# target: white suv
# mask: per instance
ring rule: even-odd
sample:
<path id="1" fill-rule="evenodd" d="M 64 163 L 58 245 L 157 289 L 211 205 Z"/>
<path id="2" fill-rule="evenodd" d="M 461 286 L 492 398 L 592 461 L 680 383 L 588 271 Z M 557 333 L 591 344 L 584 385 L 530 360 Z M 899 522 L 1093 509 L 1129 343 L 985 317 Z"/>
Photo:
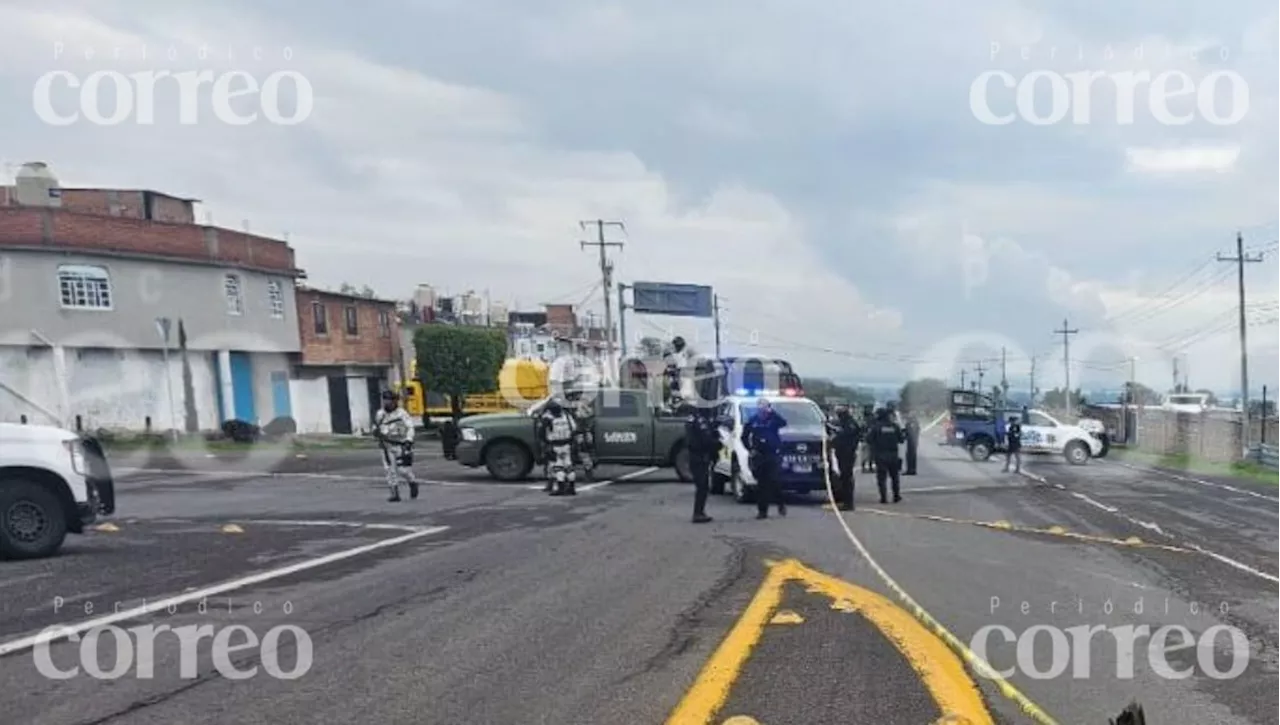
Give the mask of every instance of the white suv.
<path id="1" fill-rule="evenodd" d="M 0 423 L 0 558 L 22 559 L 50 556 L 59 550 L 68 532 L 80 533 L 101 514 L 114 513 L 114 484 L 102 448 L 96 441 L 57 427 L 6 423 Z"/>

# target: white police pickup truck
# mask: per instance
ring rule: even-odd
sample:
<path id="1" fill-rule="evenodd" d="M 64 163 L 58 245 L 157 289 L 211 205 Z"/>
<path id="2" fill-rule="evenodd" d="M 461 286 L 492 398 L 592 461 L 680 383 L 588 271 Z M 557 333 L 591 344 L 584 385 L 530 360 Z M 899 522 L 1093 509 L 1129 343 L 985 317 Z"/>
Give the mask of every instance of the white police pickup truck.
<path id="1" fill-rule="evenodd" d="M 1080 425 L 1069 425 L 1056 419 L 1044 411 L 1030 410 L 1022 424 L 1022 449 L 1024 453 L 1061 455 L 1072 465 L 1084 465 L 1089 459 L 1104 457 L 1108 446 L 1103 435 L 1096 428 L 1102 424 L 1096 421 L 1084 422 Z"/>
<path id="2" fill-rule="evenodd" d="M 745 424 L 757 412 L 760 400 L 768 400 L 774 410 L 788 422 L 780 432 L 782 447 L 778 485 L 781 491 L 805 494 L 825 489 L 825 462 L 823 458 L 823 444 L 826 416 L 814 401 L 800 395 L 797 389 L 755 392 L 741 391 L 725 400 L 719 411 L 721 444 L 720 455 L 712 466 L 710 488 L 713 494 L 731 493 L 740 504 L 755 501 L 756 481 L 749 464 L 749 454 L 741 440 Z"/>
<path id="3" fill-rule="evenodd" d="M 67 533 L 82 533 L 99 515 L 114 513 L 114 484 L 103 450 L 96 440 L 57 427 L 0 422 L 0 558 L 25 559 L 50 556 L 60 549 Z"/>

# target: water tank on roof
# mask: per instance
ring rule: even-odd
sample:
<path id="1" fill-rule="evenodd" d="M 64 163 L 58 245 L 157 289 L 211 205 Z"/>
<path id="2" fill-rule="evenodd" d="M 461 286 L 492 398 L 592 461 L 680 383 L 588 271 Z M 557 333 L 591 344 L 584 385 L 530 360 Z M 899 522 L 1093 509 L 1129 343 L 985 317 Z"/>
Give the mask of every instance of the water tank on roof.
<path id="1" fill-rule="evenodd" d="M 22 165 L 16 175 L 14 200 L 17 204 L 25 206 L 61 206 L 61 188 L 56 177 L 44 162 L 30 162 Z"/>

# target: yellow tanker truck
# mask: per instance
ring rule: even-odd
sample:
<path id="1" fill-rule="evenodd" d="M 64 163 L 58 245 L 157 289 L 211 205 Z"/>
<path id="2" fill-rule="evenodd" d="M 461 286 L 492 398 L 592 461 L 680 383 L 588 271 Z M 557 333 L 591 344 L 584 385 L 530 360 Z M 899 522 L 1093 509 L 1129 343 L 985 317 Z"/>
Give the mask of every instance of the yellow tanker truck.
<path id="1" fill-rule="evenodd" d="M 505 362 L 499 373 L 495 392 L 467 395 L 464 399 L 462 413 L 466 415 L 515 411 L 524 409 L 549 396 L 549 370 L 546 364 L 537 360 L 511 358 Z M 415 417 L 449 417 L 452 413 L 450 396 L 425 390 L 417 374 L 416 360 L 411 364 L 409 379 L 402 387 L 406 412 Z"/>

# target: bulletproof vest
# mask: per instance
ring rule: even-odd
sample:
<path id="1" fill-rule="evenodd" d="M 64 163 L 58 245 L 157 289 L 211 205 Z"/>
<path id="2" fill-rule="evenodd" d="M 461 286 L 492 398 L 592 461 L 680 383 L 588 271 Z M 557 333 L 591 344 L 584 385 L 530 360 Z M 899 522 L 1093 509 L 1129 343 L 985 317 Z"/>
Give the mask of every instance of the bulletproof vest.
<path id="1" fill-rule="evenodd" d="M 892 458 L 898 456 L 899 433 L 900 429 L 891 423 L 880 423 L 876 425 L 873 444 L 876 457 Z"/>
<path id="2" fill-rule="evenodd" d="M 569 416 L 562 414 L 563 415 L 549 418 L 546 422 L 546 436 L 548 441 L 555 442 L 566 442 L 572 439 L 573 426 Z"/>
<path id="3" fill-rule="evenodd" d="M 859 436 L 859 430 L 856 424 L 851 420 L 847 423 L 841 422 L 836 423 L 833 439 L 833 447 L 840 451 L 848 452 L 855 450 Z"/>

